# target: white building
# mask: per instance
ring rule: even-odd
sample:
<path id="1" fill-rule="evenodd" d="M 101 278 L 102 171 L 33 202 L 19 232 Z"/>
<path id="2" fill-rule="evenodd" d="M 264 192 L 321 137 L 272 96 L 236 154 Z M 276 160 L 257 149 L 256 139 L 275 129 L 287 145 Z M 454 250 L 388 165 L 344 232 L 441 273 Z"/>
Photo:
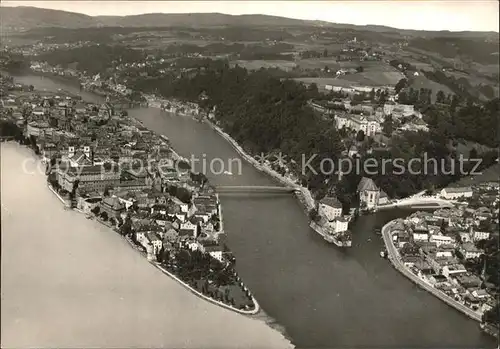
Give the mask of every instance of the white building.
<path id="1" fill-rule="evenodd" d="M 380 123 L 373 118 L 370 117 L 366 117 L 362 115 L 354 115 L 350 117 L 350 123 L 349 127 L 357 131 L 363 131 L 366 136 L 371 136 L 381 131 L 381 127 Z"/>
<path id="2" fill-rule="evenodd" d="M 409 116 L 415 114 L 414 106 L 413 105 L 409 105 L 396 103 L 385 103 L 383 108 L 384 114 L 385 115 L 393 115 L 394 118 L 397 118 Z"/>
<path id="3" fill-rule="evenodd" d="M 427 233 L 419 232 L 415 232 L 411 235 L 413 236 L 413 241 L 417 242 L 421 242 L 428 241 L 429 239 L 429 234 Z"/>
<path id="4" fill-rule="evenodd" d="M 430 236 L 429 241 L 435 243 L 438 247 L 444 244 L 454 244 L 456 240 L 451 237 L 443 235 L 436 234 Z"/>
<path id="5" fill-rule="evenodd" d="M 380 194 L 380 190 L 373 181 L 371 178 L 363 177 L 358 185 L 357 191 L 359 195 L 360 202 L 368 209 L 375 209 L 379 202 Z"/>
<path id="6" fill-rule="evenodd" d="M 191 236 L 192 236 L 196 237 L 197 229 L 197 225 L 194 224 L 189 221 L 187 221 L 180 224 L 180 230 L 189 231 Z"/>
<path id="7" fill-rule="evenodd" d="M 154 232 L 147 232 L 146 235 L 146 237 L 149 243 L 153 248 L 153 249 L 152 253 L 156 255 L 161 249 L 163 244 L 161 238 Z"/>
<path id="8" fill-rule="evenodd" d="M 336 233 L 344 232 L 348 230 L 348 220 L 342 217 L 338 217 L 331 221 L 327 223 L 328 227 Z"/>
<path id="9" fill-rule="evenodd" d="M 411 131 L 415 132 L 420 131 L 428 132 L 429 130 L 428 126 L 427 125 L 423 120 L 419 119 L 415 119 L 414 121 L 405 123 L 401 128 L 403 130 L 407 131 Z"/>
<path id="10" fill-rule="evenodd" d="M 473 238 L 472 236 L 473 241 L 488 240 L 490 236 L 490 232 L 477 231 L 473 231 Z"/>
<path id="11" fill-rule="evenodd" d="M 336 218 L 342 216 L 342 205 L 337 198 L 328 196 L 319 201 L 318 208 L 318 214 L 325 217 L 328 221 L 332 221 Z"/>
<path id="12" fill-rule="evenodd" d="M 49 127 L 49 123 L 42 121 L 38 122 L 32 121 L 34 122 L 30 122 L 27 126 L 26 132 L 28 137 L 32 135 L 36 137 L 39 137 L 45 134 L 51 134 L 53 133 L 53 129 Z"/>
<path id="13" fill-rule="evenodd" d="M 345 114 L 341 114 L 339 115 L 335 115 L 335 124 L 337 129 L 347 128 L 350 127 L 350 118 Z"/>
<path id="14" fill-rule="evenodd" d="M 465 243 L 461 245 L 459 250 L 465 259 L 471 259 L 478 258 L 482 253 L 482 251 L 478 249 L 471 243 Z"/>
<path id="15" fill-rule="evenodd" d="M 463 265 L 461 264 L 454 264 L 450 265 L 446 265 L 443 267 L 441 272 L 443 276 L 447 277 L 447 278 L 458 275 L 467 273 L 467 271 Z"/>
<path id="16" fill-rule="evenodd" d="M 472 197 L 473 193 L 472 189 L 469 187 L 453 187 L 449 188 L 445 188 L 441 190 L 440 195 L 445 199 L 451 200 L 456 199 L 462 197 L 469 198 L 467 197 Z"/>

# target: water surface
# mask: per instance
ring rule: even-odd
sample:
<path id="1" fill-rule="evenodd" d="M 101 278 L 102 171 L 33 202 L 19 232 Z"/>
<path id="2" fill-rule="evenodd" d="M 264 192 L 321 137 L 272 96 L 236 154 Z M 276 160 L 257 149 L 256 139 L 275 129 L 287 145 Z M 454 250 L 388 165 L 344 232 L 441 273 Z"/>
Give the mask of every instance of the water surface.
<path id="1" fill-rule="evenodd" d="M 282 335 L 268 327 L 264 322 L 246 317 L 219 307 L 199 298 L 151 265 L 123 239 L 111 230 L 75 211 L 64 210 L 63 205 L 47 187 L 45 176 L 37 172 L 31 151 L 14 143 L 1 143 L 2 258 L 1 273 L 1 333 L 2 347 L 33 348 L 39 347 L 66 348 L 152 348 L 236 348 L 283 348 L 289 346 Z M 23 164 L 27 158 L 30 162 L 23 168 Z"/>

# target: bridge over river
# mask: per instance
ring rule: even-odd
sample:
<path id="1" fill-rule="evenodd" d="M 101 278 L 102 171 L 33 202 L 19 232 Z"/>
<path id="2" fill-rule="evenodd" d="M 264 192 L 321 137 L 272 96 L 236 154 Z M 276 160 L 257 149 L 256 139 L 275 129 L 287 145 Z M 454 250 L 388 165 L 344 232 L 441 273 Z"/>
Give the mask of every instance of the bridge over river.
<path id="1" fill-rule="evenodd" d="M 292 193 L 299 190 L 293 187 L 281 186 L 216 186 L 216 191 L 219 193 L 266 193 L 264 194 L 273 193 Z"/>

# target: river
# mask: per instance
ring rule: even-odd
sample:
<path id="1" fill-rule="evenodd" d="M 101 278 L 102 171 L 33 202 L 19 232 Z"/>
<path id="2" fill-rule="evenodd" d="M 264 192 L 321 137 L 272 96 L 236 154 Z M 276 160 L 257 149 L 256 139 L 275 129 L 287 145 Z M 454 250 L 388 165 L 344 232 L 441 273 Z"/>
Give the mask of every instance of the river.
<path id="1" fill-rule="evenodd" d="M 390 266 L 389 262 L 378 257 L 384 243 L 373 231 L 391 219 L 407 215 L 408 211 L 392 210 L 362 217 L 353 225 L 353 247 L 346 251 L 326 243 L 308 227 L 308 220 L 297 200 L 290 195 L 227 194 L 221 196 L 228 242 L 237 259 L 236 268 L 267 314 L 278 322 L 297 347 L 323 348 L 342 347 L 455 347 L 495 347 L 494 340 L 481 332 L 478 324 L 424 291 L 420 290 Z M 230 159 L 240 158 L 231 146 L 206 124 L 193 121 L 189 118 L 162 113 L 154 108 L 141 108 L 128 111 L 149 128 L 170 138 L 175 149 L 184 156 L 210 160 L 218 157 L 228 164 Z M 273 180 L 243 162 L 241 174 L 233 170 L 233 176 L 208 174 L 209 179 L 216 185 L 274 185 Z M 38 89 L 63 88 L 77 93 L 78 87 L 34 76 L 25 76 L 17 79 L 23 83 L 32 84 Z M 93 96 L 94 101 L 102 101 L 101 97 Z"/>

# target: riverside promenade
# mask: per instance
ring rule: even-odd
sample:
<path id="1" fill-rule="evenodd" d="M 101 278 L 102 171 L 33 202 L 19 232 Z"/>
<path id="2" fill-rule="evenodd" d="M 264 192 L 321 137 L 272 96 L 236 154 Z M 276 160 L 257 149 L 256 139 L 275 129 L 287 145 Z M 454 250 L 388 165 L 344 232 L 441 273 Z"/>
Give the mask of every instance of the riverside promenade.
<path id="1" fill-rule="evenodd" d="M 427 283 L 409 270 L 402 262 L 401 257 L 392 240 L 392 231 L 391 229 L 395 222 L 395 220 L 393 220 L 384 225 L 381 232 L 388 254 L 388 258 L 394 267 L 405 276 L 418 285 L 435 296 L 442 300 L 449 305 L 460 311 L 469 317 L 477 321 L 481 321 L 482 319 L 481 315 L 437 289 Z"/>

